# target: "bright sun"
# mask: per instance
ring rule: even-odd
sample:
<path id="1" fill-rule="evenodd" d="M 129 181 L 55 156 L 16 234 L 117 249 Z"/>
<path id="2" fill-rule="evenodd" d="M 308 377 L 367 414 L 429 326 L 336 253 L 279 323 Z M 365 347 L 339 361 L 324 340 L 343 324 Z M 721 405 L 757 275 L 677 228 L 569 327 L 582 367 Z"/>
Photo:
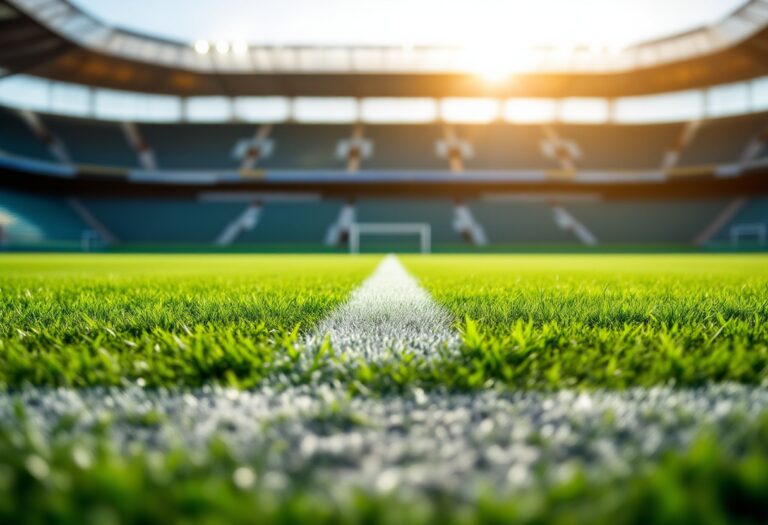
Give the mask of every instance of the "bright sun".
<path id="1" fill-rule="evenodd" d="M 535 65 L 535 54 L 528 48 L 514 43 L 500 43 L 495 44 L 474 45 L 466 47 L 462 53 L 462 67 L 468 71 L 476 73 L 490 83 L 498 83 L 508 80 L 511 76 L 532 70 Z"/>

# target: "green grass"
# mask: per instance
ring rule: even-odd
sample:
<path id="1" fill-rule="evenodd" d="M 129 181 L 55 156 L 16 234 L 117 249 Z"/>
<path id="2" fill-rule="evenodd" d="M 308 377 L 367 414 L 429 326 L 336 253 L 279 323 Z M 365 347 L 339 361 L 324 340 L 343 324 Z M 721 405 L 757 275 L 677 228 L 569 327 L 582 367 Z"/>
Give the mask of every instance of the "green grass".
<path id="1" fill-rule="evenodd" d="M 438 355 L 430 361 L 411 357 L 374 363 L 350 360 L 326 347 L 303 368 L 297 338 L 343 300 L 374 269 L 379 257 L 312 256 L 182 255 L 16 255 L 0 257 L 0 388 L 13 389 L 27 385 L 86 387 L 140 382 L 150 387 L 192 387 L 216 382 L 246 389 L 279 377 L 291 383 L 340 381 L 352 394 L 376 396 L 415 388 L 475 391 L 492 387 L 504 389 L 617 388 L 674 383 L 679 387 L 726 381 L 757 385 L 768 383 L 768 256 L 675 255 L 445 256 L 408 256 L 401 259 L 438 301 L 452 312 L 465 343 L 457 355 Z M 569 482 L 504 497 L 494 494 L 473 502 L 426 494 L 375 495 L 358 491 L 340 496 L 329 487 L 305 487 L 298 483 L 281 492 L 267 488 L 258 473 L 253 487 L 244 489 L 234 482 L 233 473 L 241 466 L 224 450 L 214 450 L 205 462 L 180 450 L 162 455 L 143 452 L 123 456 L 105 443 L 84 455 L 81 445 L 64 440 L 45 443 L 29 430 L 0 423 L 0 523 L 235 523 L 524 523 L 528 524 L 765 523 L 768 519 L 768 420 L 760 420 L 728 448 L 705 435 L 692 450 L 667 456 L 656 466 L 623 479 L 592 484 L 577 476 Z M 158 425 L 150 413 L 139 425 Z"/>
<path id="2" fill-rule="evenodd" d="M 467 390 L 496 386 L 532 389 L 625 387 L 664 384 L 691 386 L 720 381 L 760 384 L 768 379 L 768 257 L 707 255 L 433 256 L 405 256 L 403 261 L 435 298 L 453 312 L 465 343 L 458 355 L 441 355 L 428 360 L 411 357 L 374 363 L 350 360 L 328 348 L 311 357 L 312 367 L 299 368 L 298 337 L 343 300 L 374 269 L 379 257 L 198 255 L 194 256 L 38 256 L 3 257 L 0 261 L 0 385 L 11 387 L 26 384 L 65 386 L 111 385 L 139 381 L 150 386 L 195 386 L 213 382 L 246 388 L 278 376 L 293 383 L 339 380 L 355 392 L 383 393 L 416 387 Z"/>
<path id="3" fill-rule="evenodd" d="M 698 525 L 763 524 L 768 520 L 768 419 L 763 419 L 737 441 L 737 454 L 722 447 L 712 437 L 702 436 L 687 453 L 666 455 L 657 467 L 626 478 L 590 483 L 578 474 L 568 481 L 548 487 L 501 495 L 490 491 L 477 501 L 465 501 L 441 494 L 397 493 L 375 495 L 359 490 L 341 494 L 332 487 L 306 487 L 298 479 L 291 490 L 273 487 L 256 474 L 251 487 L 236 483 L 236 471 L 242 467 L 220 448 L 214 461 L 203 462 L 180 451 L 162 456 L 140 453 L 123 456 L 103 446 L 92 452 L 82 447 L 57 444 L 41 445 L 31 436 L 0 431 L 0 522 L 20 525 L 52 523 L 72 525 L 137 524 L 147 525 L 175 523 L 215 525 L 276 524 L 421 525 L 434 524 L 469 525 L 482 523 L 532 525 L 551 524 L 636 525 L 694 524 Z"/>
<path id="4" fill-rule="evenodd" d="M 619 388 L 671 383 L 682 386 L 697 386 L 708 382 L 731 381 L 756 385 L 768 380 L 768 256 L 676 255 L 583 255 L 579 256 L 509 256 L 405 258 L 405 263 L 437 300 L 451 310 L 464 334 L 465 348 L 454 372 L 465 377 L 464 386 L 480 386 L 492 381 L 516 388 L 602 387 Z"/>
<path id="5" fill-rule="evenodd" d="M 338 304 L 374 269 L 378 258 L 326 256 L 260 256 L 56 255 L 21 255 L 0 257 L 0 385 L 15 386 L 26 384 L 68 386 L 113 385 L 140 379 L 149 386 L 194 386 L 214 381 L 252 387 L 292 347 L 298 330 L 309 328 Z"/>

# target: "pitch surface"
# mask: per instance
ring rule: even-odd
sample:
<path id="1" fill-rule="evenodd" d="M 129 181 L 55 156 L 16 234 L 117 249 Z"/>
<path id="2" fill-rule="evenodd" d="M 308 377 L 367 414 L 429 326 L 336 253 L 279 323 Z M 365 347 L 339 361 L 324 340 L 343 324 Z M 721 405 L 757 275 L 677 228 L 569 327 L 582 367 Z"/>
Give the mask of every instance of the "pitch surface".
<path id="1" fill-rule="evenodd" d="M 0 512 L 18 519 L 17 499 L 69 494 L 69 508 L 39 507 L 64 516 L 114 503 L 98 484 L 106 469 L 129 480 L 133 463 L 150 467 L 154 458 L 179 458 L 198 474 L 189 479 L 191 493 L 208 483 L 221 483 L 221 501 L 197 500 L 207 510 L 223 504 L 234 519 L 249 517 L 248 505 L 232 494 L 281 494 L 269 520 L 298 504 L 320 509 L 341 498 L 337 511 L 348 518 L 357 507 L 348 500 L 363 490 L 365 505 L 376 506 L 394 495 L 405 500 L 392 507 L 410 515 L 425 504 L 427 522 L 445 509 L 441 493 L 478 519 L 479 503 L 493 496 L 495 510 L 520 519 L 519 504 L 539 519 L 553 518 L 547 500 L 578 477 L 585 493 L 619 478 L 649 492 L 648 472 L 667 473 L 686 504 L 695 496 L 686 492 L 664 458 L 671 454 L 695 468 L 715 469 L 710 459 L 690 456 L 693 444 L 708 436 L 717 440 L 712 453 L 738 468 L 742 461 L 765 461 L 768 455 L 759 445 L 765 424 L 768 351 L 768 259 L 758 256 L 405 257 L 405 269 L 395 257 L 39 257 L 10 257 L 0 261 L 2 348 L 0 363 L 2 429 L 0 453 L 12 482 L 3 485 Z M 80 483 L 95 484 L 100 497 L 84 497 Z M 134 499 L 152 501 L 144 486 L 132 488 Z M 183 474 L 167 465 L 159 470 L 170 481 Z M 633 493 L 614 489 L 613 497 L 625 502 Z M 63 477 L 80 481 L 59 488 L 53 480 Z M 572 502 L 573 509 L 590 500 L 586 494 Z M 160 515 L 138 504 L 154 520 Z M 724 502 L 715 512 L 729 516 Z M 126 511 L 113 510 L 128 522 Z"/>

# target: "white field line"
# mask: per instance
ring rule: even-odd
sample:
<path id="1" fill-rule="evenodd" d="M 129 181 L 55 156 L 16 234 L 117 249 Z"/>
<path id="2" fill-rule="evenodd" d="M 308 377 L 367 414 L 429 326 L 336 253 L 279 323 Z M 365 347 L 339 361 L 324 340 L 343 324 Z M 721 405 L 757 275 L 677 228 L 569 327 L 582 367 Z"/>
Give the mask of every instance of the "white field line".
<path id="1" fill-rule="evenodd" d="M 450 350 L 458 348 L 461 336 L 451 327 L 453 320 L 449 312 L 434 301 L 430 296 L 406 270 L 394 255 L 388 255 L 382 261 L 373 274 L 352 293 L 350 299 L 321 322 L 304 342 L 310 348 L 320 346 L 328 335 L 334 350 L 370 360 L 400 355 L 405 351 L 428 357 L 442 348 Z"/>

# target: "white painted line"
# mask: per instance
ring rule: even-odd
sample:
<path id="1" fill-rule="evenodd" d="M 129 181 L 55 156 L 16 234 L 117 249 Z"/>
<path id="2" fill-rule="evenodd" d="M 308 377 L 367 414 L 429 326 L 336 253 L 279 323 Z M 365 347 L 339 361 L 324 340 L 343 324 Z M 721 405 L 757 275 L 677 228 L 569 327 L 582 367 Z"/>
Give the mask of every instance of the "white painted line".
<path id="1" fill-rule="evenodd" d="M 328 335 L 335 351 L 370 360 L 399 356 L 405 351 L 428 357 L 437 353 L 440 348 L 457 349 L 460 343 L 460 336 L 452 327 L 452 318 L 449 312 L 434 301 L 430 296 L 406 270 L 394 255 L 389 255 L 384 258 L 375 271 L 363 284 L 352 293 L 349 301 L 330 314 L 304 342 L 308 347 L 319 347 Z"/>

